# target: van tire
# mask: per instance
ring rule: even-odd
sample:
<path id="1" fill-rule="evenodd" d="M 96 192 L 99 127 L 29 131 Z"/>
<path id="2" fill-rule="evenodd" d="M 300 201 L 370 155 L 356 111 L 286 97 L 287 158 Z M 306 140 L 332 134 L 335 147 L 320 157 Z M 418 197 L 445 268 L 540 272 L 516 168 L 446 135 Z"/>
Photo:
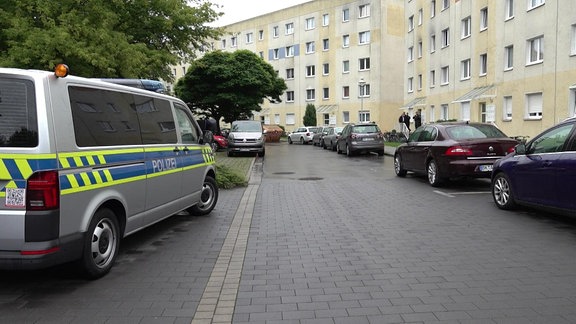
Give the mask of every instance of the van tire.
<path id="1" fill-rule="evenodd" d="M 91 221 L 85 236 L 82 257 L 80 260 L 80 265 L 85 275 L 90 279 L 97 279 L 107 274 L 111 269 L 114 264 L 119 251 L 121 236 L 116 215 L 113 211 L 107 208 L 102 208 L 96 212 Z"/>
<path id="2" fill-rule="evenodd" d="M 195 205 L 188 208 L 187 211 L 191 214 L 197 216 L 201 216 L 209 214 L 213 210 L 216 205 L 218 198 L 218 188 L 216 182 L 214 178 L 210 176 L 206 176 L 203 184 L 200 201 Z"/>

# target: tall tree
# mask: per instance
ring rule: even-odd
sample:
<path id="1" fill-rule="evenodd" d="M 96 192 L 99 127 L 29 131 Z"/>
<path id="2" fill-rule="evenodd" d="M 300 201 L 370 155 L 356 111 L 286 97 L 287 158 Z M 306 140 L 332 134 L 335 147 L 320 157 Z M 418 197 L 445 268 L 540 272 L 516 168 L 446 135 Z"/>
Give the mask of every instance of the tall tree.
<path id="1" fill-rule="evenodd" d="M 167 81 L 174 80 L 169 66 L 189 61 L 197 50 L 203 46 L 208 46 L 208 40 L 217 37 L 221 34 L 221 29 L 208 27 L 207 24 L 215 21 L 222 13 L 215 12 L 218 7 L 205 0 L 57 0 L 2 0 L 0 11 L 0 66 L 49 70 L 59 63 L 65 63 L 70 66 L 72 74 L 89 77 L 113 77 L 163 79 Z"/>
<path id="2" fill-rule="evenodd" d="M 303 118 L 303 122 L 305 126 L 317 126 L 316 110 L 315 106 L 312 104 L 307 104 L 305 111 L 305 114 Z"/>
<path id="3" fill-rule="evenodd" d="M 175 93 L 191 107 L 197 114 L 215 118 L 218 122 L 222 119 L 228 123 L 240 119 L 245 119 L 252 115 L 252 111 L 261 111 L 261 106 L 265 99 L 272 103 L 281 102 L 280 97 L 287 87 L 283 79 L 279 77 L 272 66 L 254 53 L 247 50 L 240 50 L 233 52 L 226 52 L 218 50 L 207 53 L 202 57 L 192 62 L 185 76 L 179 80 L 175 86 Z"/>

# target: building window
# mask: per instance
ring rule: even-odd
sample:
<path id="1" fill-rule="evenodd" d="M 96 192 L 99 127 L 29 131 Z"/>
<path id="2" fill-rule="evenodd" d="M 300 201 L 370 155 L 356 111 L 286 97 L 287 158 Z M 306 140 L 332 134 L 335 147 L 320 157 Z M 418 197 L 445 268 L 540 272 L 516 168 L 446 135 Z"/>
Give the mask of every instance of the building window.
<path id="1" fill-rule="evenodd" d="M 315 28 L 315 21 L 314 17 L 310 17 L 312 18 L 306 18 L 305 23 L 305 28 L 306 30 L 310 30 Z"/>
<path id="2" fill-rule="evenodd" d="M 259 53 L 260 58 L 264 59 L 262 58 L 264 58 L 264 53 L 265 52 L 261 51 Z"/>
<path id="3" fill-rule="evenodd" d="M 329 63 L 324 63 L 323 66 L 323 75 L 329 75 Z"/>
<path id="4" fill-rule="evenodd" d="M 294 23 L 287 23 L 285 26 L 285 33 L 286 35 L 290 35 L 294 33 Z"/>
<path id="5" fill-rule="evenodd" d="M 263 40 L 264 36 L 264 32 L 263 30 L 259 30 L 259 40 Z"/>
<path id="6" fill-rule="evenodd" d="M 322 17 L 322 26 L 328 26 L 329 24 L 329 14 L 323 14 Z"/>
<path id="7" fill-rule="evenodd" d="M 369 17 L 370 15 L 370 5 L 368 4 L 364 5 L 361 5 L 357 8 L 359 8 L 359 18 Z"/>
<path id="8" fill-rule="evenodd" d="M 413 53 L 413 48 L 412 46 L 408 48 L 407 55 L 407 60 L 408 62 L 412 62 L 414 60 Z"/>
<path id="9" fill-rule="evenodd" d="M 460 112 L 461 120 L 464 121 L 470 121 L 470 101 L 466 101 L 468 102 L 463 102 L 461 103 Z"/>
<path id="10" fill-rule="evenodd" d="M 431 88 L 435 87 L 436 83 L 436 75 L 435 70 L 431 70 L 430 73 L 430 86 Z"/>
<path id="11" fill-rule="evenodd" d="M 288 46 L 285 48 L 286 52 L 286 57 L 293 57 L 294 55 L 294 46 Z"/>
<path id="12" fill-rule="evenodd" d="M 543 102 L 542 93 L 534 93 L 530 94 L 526 94 L 526 109 L 527 119 L 541 119 L 542 117 L 542 104 Z"/>
<path id="13" fill-rule="evenodd" d="M 315 43 L 313 40 L 312 42 L 308 42 L 305 44 L 306 48 L 306 54 L 310 54 L 315 52 Z"/>
<path id="14" fill-rule="evenodd" d="M 295 125 L 295 114 L 293 113 L 287 113 L 286 116 L 286 124 L 289 125 Z"/>
<path id="15" fill-rule="evenodd" d="M 350 91 L 349 86 L 343 86 L 342 91 L 343 89 L 342 93 L 342 97 L 345 98 L 349 98 L 350 96 Z"/>
<path id="16" fill-rule="evenodd" d="M 448 104 L 441 104 L 441 108 L 440 115 L 441 113 L 440 119 L 443 120 L 447 120 L 449 116 L 449 109 Z"/>
<path id="17" fill-rule="evenodd" d="M 359 32 L 359 44 L 366 44 L 370 43 L 370 31 L 365 31 L 363 32 Z"/>
<path id="18" fill-rule="evenodd" d="M 512 120 L 512 96 L 504 96 L 503 99 L 503 120 L 508 121 Z"/>
<path id="19" fill-rule="evenodd" d="M 513 69 L 513 67 L 514 59 L 513 61 L 514 55 L 514 49 L 513 45 L 508 45 L 510 46 L 505 47 L 505 56 L 504 61 L 505 65 L 504 68 L 505 70 L 509 70 Z"/>
<path id="20" fill-rule="evenodd" d="M 571 47 L 570 54 L 572 55 L 576 55 L 576 24 L 575 24 L 571 26 Z"/>
<path id="21" fill-rule="evenodd" d="M 323 88 L 323 99 L 325 100 L 329 99 L 329 88 Z"/>
<path id="22" fill-rule="evenodd" d="M 277 125 L 281 124 L 280 123 L 280 114 L 275 114 L 274 117 L 274 123 Z"/>
<path id="23" fill-rule="evenodd" d="M 450 4 L 450 0 L 441 0 L 442 2 L 442 10 L 444 10 L 448 8 L 449 8 Z"/>
<path id="24" fill-rule="evenodd" d="M 418 54 L 418 58 L 422 58 L 423 52 L 423 44 L 421 40 L 419 40 L 418 43 L 418 50 L 417 48 Z"/>
<path id="25" fill-rule="evenodd" d="M 436 49 L 436 38 L 435 34 L 432 34 L 430 37 L 430 53 L 434 53 Z"/>
<path id="26" fill-rule="evenodd" d="M 362 123 L 370 122 L 370 112 L 368 111 L 359 111 L 359 122 Z"/>
<path id="27" fill-rule="evenodd" d="M 413 77 L 409 77 L 407 80 L 407 92 L 409 93 L 413 92 Z"/>
<path id="28" fill-rule="evenodd" d="M 294 79 L 294 68 L 290 68 L 286 69 L 286 78 L 287 80 Z"/>
<path id="29" fill-rule="evenodd" d="M 246 44 L 250 44 L 253 43 L 253 33 L 247 33 L 246 36 Z"/>
<path id="30" fill-rule="evenodd" d="M 411 32 L 414 28 L 414 16 L 410 16 L 408 19 L 408 32 Z"/>
<path id="31" fill-rule="evenodd" d="M 441 68 L 441 85 L 447 85 L 449 82 L 449 66 L 445 66 Z"/>
<path id="32" fill-rule="evenodd" d="M 237 37 L 231 37 L 231 47 L 237 47 Z"/>
<path id="33" fill-rule="evenodd" d="M 423 10 L 421 7 L 418 12 L 418 26 L 421 26 L 423 22 Z"/>
<path id="34" fill-rule="evenodd" d="M 323 49 L 324 51 L 329 50 L 329 39 L 323 39 Z"/>
<path id="35" fill-rule="evenodd" d="M 430 3 L 430 16 L 431 18 L 435 17 L 436 11 L 436 2 L 437 1 L 433 0 Z"/>
<path id="36" fill-rule="evenodd" d="M 272 30 L 273 36 L 275 38 L 279 37 L 279 28 L 278 26 L 274 26 Z"/>
<path id="37" fill-rule="evenodd" d="M 343 47 L 349 47 L 350 43 L 350 39 L 349 35 L 343 35 L 343 39 L 342 37 L 343 43 Z"/>
<path id="38" fill-rule="evenodd" d="M 359 61 L 359 70 L 362 71 L 369 70 L 370 68 L 370 58 L 360 58 Z"/>
<path id="39" fill-rule="evenodd" d="M 528 40 L 527 49 L 527 64 L 531 64 L 540 63 L 542 62 L 544 57 L 543 56 L 544 50 L 543 48 L 544 44 L 544 40 L 543 36 Z"/>
<path id="40" fill-rule="evenodd" d="M 545 0 L 529 0 L 528 3 L 528 10 L 530 10 L 545 4 Z"/>
<path id="41" fill-rule="evenodd" d="M 306 77 L 314 77 L 315 75 L 315 65 L 308 65 L 310 66 L 306 66 Z"/>
<path id="42" fill-rule="evenodd" d="M 429 119 L 430 121 L 434 121 L 435 119 L 435 107 L 434 105 L 430 105 L 429 114 Z"/>
<path id="43" fill-rule="evenodd" d="M 329 125 L 330 123 L 330 114 L 326 113 L 325 113 L 321 116 L 323 116 L 323 125 Z"/>
<path id="44" fill-rule="evenodd" d="M 349 73 L 350 71 L 350 65 L 348 60 L 344 60 L 346 61 L 343 61 L 343 73 Z"/>
<path id="45" fill-rule="evenodd" d="M 449 28 L 445 28 L 447 29 L 442 30 L 442 38 L 441 40 L 442 44 L 442 48 L 449 46 L 450 42 L 450 35 Z"/>
<path id="46" fill-rule="evenodd" d="M 344 22 L 348 22 L 350 19 L 350 13 L 349 9 L 343 9 L 342 12 L 342 21 Z"/>
<path id="47" fill-rule="evenodd" d="M 349 115 L 349 111 L 343 111 L 342 114 L 342 118 L 344 123 L 349 123 L 350 121 Z"/>
<path id="48" fill-rule="evenodd" d="M 480 104 L 479 102 L 481 118 L 481 122 L 486 123 L 492 123 L 496 121 L 494 115 L 495 111 L 495 107 L 492 105 L 488 106 L 485 102 L 481 102 Z"/>
<path id="49" fill-rule="evenodd" d="M 480 57 L 479 76 L 485 76 L 487 73 L 487 54 L 485 53 L 486 54 L 481 54 Z"/>
<path id="50" fill-rule="evenodd" d="M 471 34 L 471 17 L 465 17 L 461 22 L 461 39 L 463 39 L 469 37 Z"/>
<path id="51" fill-rule="evenodd" d="M 286 101 L 289 102 L 294 102 L 294 91 L 286 91 Z"/>
<path id="52" fill-rule="evenodd" d="M 306 92 L 306 99 L 307 101 L 311 101 L 315 100 L 315 89 L 307 89 Z"/>
<path id="53" fill-rule="evenodd" d="M 514 17 L 514 0 L 505 0 L 505 18 L 506 20 L 510 19 Z"/>
<path id="54" fill-rule="evenodd" d="M 366 83 L 363 85 L 359 85 L 359 97 L 369 97 L 370 95 L 370 84 Z"/>
<path id="55" fill-rule="evenodd" d="M 273 58 L 274 60 L 278 60 L 279 58 L 279 49 L 274 49 L 272 50 L 273 54 Z"/>
<path id="56" fill-rule="evenodd" d="M 486 30 L 488 27 L 488 8 L 482 8 L 480 11 L 480 31 Z"/>
<path id="57" fill-rule="evenodd" d="M 226 40 L 224 39 L 222 39 L 221 44 L 222 49 L 225 49 L 226 47 Z"/>
<path id="58" fill-rule="evenodd" d="M 461 61 L 461 80 L 465 80 L 470 79 L 471 73 L 471 61 L 470 59 L 466 59 L 466 60 Z"/>
<path id="59" fill-rule="evenodd" d="M 417 90 L 422 90 L 423 78 L 422 74 L 418 74 L 417 86 Z"/>

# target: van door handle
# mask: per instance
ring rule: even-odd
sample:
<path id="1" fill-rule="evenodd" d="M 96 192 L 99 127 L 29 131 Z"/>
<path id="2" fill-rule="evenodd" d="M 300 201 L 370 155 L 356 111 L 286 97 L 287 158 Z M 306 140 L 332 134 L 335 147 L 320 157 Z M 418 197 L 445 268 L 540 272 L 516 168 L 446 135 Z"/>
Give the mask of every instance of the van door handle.
<path id="1" fill-rule="evenodd" d="M 183 149 L 184 152 L 188 152 L 189 150 L 189 149 L 186 145 Z"/>
<path id="2" fill-rule="evenodd" d="M 175 147 L 173 151 L 174 152 L 180 152 L 180 149 L 177 147 Z"/>

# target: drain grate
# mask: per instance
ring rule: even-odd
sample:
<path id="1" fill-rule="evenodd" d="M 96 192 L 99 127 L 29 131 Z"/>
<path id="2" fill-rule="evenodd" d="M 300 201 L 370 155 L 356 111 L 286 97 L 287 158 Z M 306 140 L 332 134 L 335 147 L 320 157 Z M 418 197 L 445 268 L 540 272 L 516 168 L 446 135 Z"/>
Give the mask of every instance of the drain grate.
<path id="1" fill-rule="evenodd" d="M 319 177 L 303 177 L 305 178 L 300 178 L 297 180 L 310 181 L 314 181 L 323 180 L 323 178 Z"/>

